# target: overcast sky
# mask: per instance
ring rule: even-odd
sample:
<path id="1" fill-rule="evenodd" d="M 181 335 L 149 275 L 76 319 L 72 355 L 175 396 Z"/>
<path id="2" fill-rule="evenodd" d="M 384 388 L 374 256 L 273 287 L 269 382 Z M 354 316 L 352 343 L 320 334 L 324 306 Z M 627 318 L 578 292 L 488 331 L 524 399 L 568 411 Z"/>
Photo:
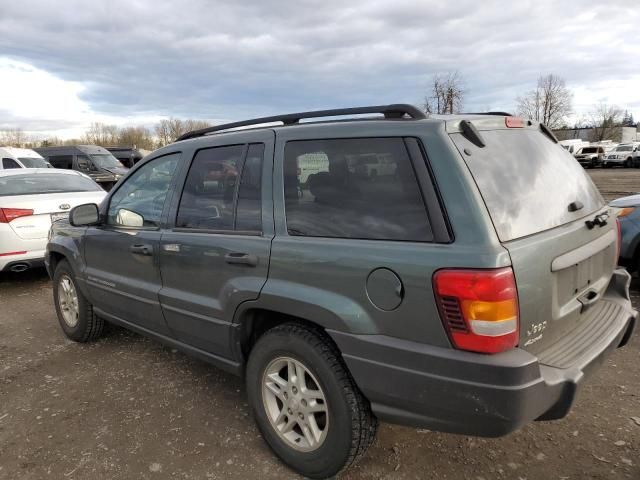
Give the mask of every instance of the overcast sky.
<path id="1" fill-rule="evenodd" d="M 516 96 L 533 88 L 539 74 L 554 73 L 564 77 L 575 95 L 573 104 L 578 115 L 586 113 L 591 105 L 600 101 L 617 104 L 640 120 L 640 8 L 635 0 L 579 1 L 467 1 L 343 0 L 275 1 L 137 0 L 83 1 L 20 0 L 0 2 L 0 127 L 68 136 L 77 135 L 93 120 L 125 125 L 151 124 L 163 117 L 174 116 L 221 121 L 303 110 L 398 102 L 421 103 L 432 73 L 458 70 L 465 81 L 465 110 L 474 111 L 485 109 L 513 110 Z"/>

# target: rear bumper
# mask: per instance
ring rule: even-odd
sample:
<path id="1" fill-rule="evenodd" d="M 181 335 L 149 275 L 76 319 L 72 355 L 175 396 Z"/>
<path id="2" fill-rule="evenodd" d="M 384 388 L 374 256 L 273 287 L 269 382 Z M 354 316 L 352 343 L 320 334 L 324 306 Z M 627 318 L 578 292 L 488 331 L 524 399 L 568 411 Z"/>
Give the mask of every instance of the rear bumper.
<path id="1" fill-rule="evenodd" d="M 14 255 L 4 257 L 0 257 L 0 271 L 4 272 L 13 271 L 23 271 L 28 269 L 44 267 L 44 251 L 30 251 L 24 254 Z"/>
<path id="2" fill-rule="evenodd" d="M 567 414 L 573 404 L 580 385 L 605 359 L 615 349 L 627 343 L 635 326 L 637 314 L 632 308 L 628 294 L 629 273 L 617 270 L 602 301 L 611 302 L 616 313 L 606 318 L 607 328 L 588 348 L 571 359 L 571 364 L 560 367 L 542 364 L 541 359 L 521 349 L 516 349 L 496 355 L 483 355 L 436 347 L 390 337 L 373 335 L 354 335 L 331 331 L 357 384 L 371 403 L 373 411 L 381 420 L 446 432 L 493 437 L 507 434 L 534 420 L 548 420 L 561 418 Z"/>

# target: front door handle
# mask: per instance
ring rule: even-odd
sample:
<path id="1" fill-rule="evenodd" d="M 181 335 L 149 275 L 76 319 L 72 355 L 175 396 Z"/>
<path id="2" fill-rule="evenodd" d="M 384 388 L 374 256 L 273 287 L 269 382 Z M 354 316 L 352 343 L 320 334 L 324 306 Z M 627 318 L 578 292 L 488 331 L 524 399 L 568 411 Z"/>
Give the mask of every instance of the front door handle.
<path id="1" fill-rule="evenodd" d="M 135 244 L 130 247 L 130 252 L 133 254 L 147 256 L 152 256 L 153 254 L 153 247 L 152 245 L 144 244 Z"/>
<path id="2" fill-rule="evenodd" d="M 255 267 L 258 263 L 258 256 L 239 252 L 233 252 L 227 253 L 224 257 L 226 262 L 230 264 L 238 264 L 251 266 Z"/>

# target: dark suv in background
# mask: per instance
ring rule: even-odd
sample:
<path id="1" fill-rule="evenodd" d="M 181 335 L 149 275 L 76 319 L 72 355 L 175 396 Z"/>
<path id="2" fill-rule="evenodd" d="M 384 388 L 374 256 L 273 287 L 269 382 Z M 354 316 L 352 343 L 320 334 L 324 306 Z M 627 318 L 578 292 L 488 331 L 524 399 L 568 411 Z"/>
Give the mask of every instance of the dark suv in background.
<path id="1" fill-rule="evenodd" d="M 79 171 L 87 175 L 100 185 L 104 190 L 109 191 L 117 181 L 127 173 L 128 169 L 113 156 L 109 151 L 102 147 L 94 145 L 70 145 L 68 146 L 38 147 L 33 149 L 39 154 L 47 160 L 54 168 L 71 169 Z"/>
<path id="2" fill-rule="evenodd" d="M 108 151 L 124 165 L 125 167 L 130 168 L 132 167 L 150 153 L 150 151 L 133 147 L 113 146 L 109 146 L 104 148 Z"/>
<path id="3" fill-rule="evenodd" d="M 82 342 L 98 338 L 107 320 L 169 344 L 246 378 L 247 395 L 260 431 L 274 452 L 296 471 L 313 478 L 330 477 L 360 458 L 373 440 L 379 420 L 468 435 L 502 436 L 531 421 L 565 417 L 583 380 L 616 348 L 628 342 L 637 316 L 628 299 L 629 274 L 616 268 L 619 243 L 615 219 L 586 173 L 544 125 L 508 116 L 475 114 L 430 118 L 406 104 L 282 115 L 192 131 L 138 163 L 101 204 L 75 207 L 68 222 L 54 224 L 45 262 L 54 281 L 54 299 L 61 327 L 69 338 Z M 378 113 L 375 117 L 303 123 L 302 119 Z M 278 120 L 284 125 L 232 130 Z"/>

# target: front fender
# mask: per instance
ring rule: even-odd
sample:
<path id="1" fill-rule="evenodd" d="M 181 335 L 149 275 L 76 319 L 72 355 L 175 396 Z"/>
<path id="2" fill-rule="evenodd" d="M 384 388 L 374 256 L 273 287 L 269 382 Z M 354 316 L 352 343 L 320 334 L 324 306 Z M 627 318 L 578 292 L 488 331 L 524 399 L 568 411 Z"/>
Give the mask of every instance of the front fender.
<path id="1" fill-rule="evenodd" d="M 77 285 L 81 290 L 85 297 L 89 298 L 84 275 L 85 269 L 84 257 L 82 247 L 82 241 L 86 228 L 72 227 L 70 225 L 60 226 L 57 225 L 52 228 L 51 237 L 47 245 L 45 255 L 45 264 L 50 277 L 53 278 L 55 266 L 62 258 L 66 259 L 69 263 L 74 273 Z"/>

